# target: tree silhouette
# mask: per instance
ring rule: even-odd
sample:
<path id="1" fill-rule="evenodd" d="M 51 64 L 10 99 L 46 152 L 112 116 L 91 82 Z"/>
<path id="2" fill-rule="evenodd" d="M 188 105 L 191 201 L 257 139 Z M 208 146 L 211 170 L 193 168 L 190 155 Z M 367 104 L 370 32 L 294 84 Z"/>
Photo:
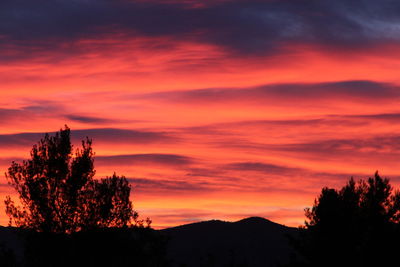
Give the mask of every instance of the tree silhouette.
<path id="1" fill-rule="evenodd" d="M 6 212 L 10 219 L 10 225 L 14 224 L 19 227 L 31 229 L 40 232 L 63 233 L 71 233 L 79 231 L 105 227 L 122 227 L 134 223 L 143 223 L 137 220 L 138 214 L 133 210 L 131 201 L 129 199 L 131 188 L 126 178 L 115 174 L 111 177 L 99 180 L 94 179 L 95 172 L 93 162 L 92 140 L 88 138 L 82 141 L 82 147 L 73 153 L 73 147 L 70 140 L 70 129 L 66 126 L 53 136 L 47 135 L 37 144 L 32 147 L 30 159 L 21 163 L 12 162 L 6 175 L 9 184 L 15 188 L 19 196 L 21 207 L 16 205 L 9 195 L 5 198 Z"/>
<path id="2" fill-rule="evenodd" d="M 398 243 L 400 214 L 400 193 L 393 190 L 388 179 L 381 178 L 377 172 L 374 177 L 356 182 L 351 178 L 347 184 L 339 190 L 324 188 L 312 207 L 305 210 L 307 220 L 300 239 L 294 240 L 294 244 L 300 253 L 302 261 L 295 262 L 294 266 L 389 266 L 398 262 L 395 251 L 400 248 Z"/>

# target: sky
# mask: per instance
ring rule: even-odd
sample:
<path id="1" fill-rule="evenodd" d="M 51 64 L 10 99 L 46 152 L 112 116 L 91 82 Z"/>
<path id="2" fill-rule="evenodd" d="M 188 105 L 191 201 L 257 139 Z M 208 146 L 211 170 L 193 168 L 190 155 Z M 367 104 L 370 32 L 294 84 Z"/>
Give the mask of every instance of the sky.
<path id="1" fill-rule="evenodd" d="M 47 132 L 53 133 L 67 124 L 71 129 L 75 146 L 88 135 L 94 141 L 96 177 L 100 178 L 117 174 L 126 176 L 131 183 L 134 207 L 142 217 L 151 217 L 154 227 L 161 228 L 203 220 L 217 219 L 233 221 L 252 216 L 261 216 L 285 225 L 298 226 L 304 223 L 304 207 L 310 207 L 323 186 L 339 188 L 352 176 L 357 179 L 370 177 L 377 170 L 396 186 L 400 186 L 400 77 L 400 2 L 395 0 L 202 0 L 180 0 L 1 0 L 0 9 L 0 173 L 5 173 L 13 160 L 20 162 L 29 157 L 30 148 Z M 0 178 L 0 200 L 9 194 L 17 197 L 2 174 Z M 5 225 L 9 221 L 0 202 L 0 224 Z"/>

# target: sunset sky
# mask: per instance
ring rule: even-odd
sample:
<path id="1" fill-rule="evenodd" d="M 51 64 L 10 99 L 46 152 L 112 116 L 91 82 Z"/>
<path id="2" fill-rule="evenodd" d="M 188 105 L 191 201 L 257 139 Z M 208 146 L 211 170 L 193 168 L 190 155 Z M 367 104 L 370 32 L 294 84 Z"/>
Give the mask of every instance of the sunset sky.
<path id="1" fill-rule="evenodd" d="M 94 140 L 96 177 L 110 176 L 115 172 L 128 178 L 133 188 L 132 197 L 135 208 L 142 217 L 151 217 L 154 227 L 159 228 L 208 219 L 236 220 L 250 216 L 261 216 L 285 225 L 298 226 L 304 222 L 304 208 L 311 205 L 323 186 L 340 187 L 353 175 L 356 179 L 370 177 L 376 170 L 400 187 L 400 1 L 394 0 L 197 0 L 37 0 L 0 0 L 0 172 L 4 173 L 12 161 L 27 159 L 31 148 L 46 132 L 55 132 L 66 124 L 71 128 L 75 146 L 87 135 Z M 3 174 L 0 178 L 0 200 L 13 193 Z M 8 221 L 2 200 L 0 206 L 0 224 L 6 225 Z"/>

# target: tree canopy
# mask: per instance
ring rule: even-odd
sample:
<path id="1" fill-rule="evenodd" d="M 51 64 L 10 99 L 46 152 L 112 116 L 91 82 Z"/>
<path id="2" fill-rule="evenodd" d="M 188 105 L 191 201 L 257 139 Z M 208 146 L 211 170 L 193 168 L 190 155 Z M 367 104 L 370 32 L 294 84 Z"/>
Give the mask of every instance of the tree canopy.
<path id="1" fill-rule="evenodd" d="M 302 263 L 295 266 L 389 266 L 397 261 L 395 251 L 399 249 L 398 240 L 400 231 L 400 191 L 394 191 L 388 179 L 381 177 L 377 172 L 374 177 L 356 182 L 351 178 L 346 185 L 339 190 L 328 188 L 323 188 L 321 193 L 315 201 L 313 207 L 305 210 L 307 220 L 301 238 L 294 242 L 303 259 Z"/>
<path id="2" fill-rule="evenodd" d="M 114 175 L 100 180 L 94 178 L 95 173 L 92 146 L 92 140 L 88 138 L 82 141 L 81 147 L 74 151 L 70 137 L 70 129 L 66 126 L 53 136 L 46 134 L 44 138 L 32 148 L 29 159 L 20 163 L 12 162 L 6 174 L 7 181 L 18 192 L 20 205 L 16 205 L 9 195 L 5 198 L 6 212 L 10 219 L 10 224 L 35 230 L 39 232 L 68 233 L 84 230 L 106 227 L 122 227 L 142 222 L 137 220 L 138 214 L 134 211 L 130 197 L 131 188 L 127 179 L 123 176 Z"/>

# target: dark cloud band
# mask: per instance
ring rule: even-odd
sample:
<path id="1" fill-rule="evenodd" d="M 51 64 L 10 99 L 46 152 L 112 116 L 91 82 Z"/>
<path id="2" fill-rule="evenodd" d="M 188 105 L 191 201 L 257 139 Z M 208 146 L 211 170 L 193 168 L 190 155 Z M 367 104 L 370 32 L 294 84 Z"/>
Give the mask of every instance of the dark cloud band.
<path id="1" fill-rule="evenodd" d="M 276 103 L 276 99 L 280 105 L 289 102 L 295 102 L 299 104 L 303 102 L 325 101 L 339 100 L 372 102 L 393 100 L 400 97 L 400 91 L 397 85 L 364 80 L 351 80 L 349 81 L 344 81 L 306 84 L 302 83 L 282 84 L 276 84 L 259 86 L 246 88 L 216 88 L 154 93 L 143 96 L 143 98 L 152 99 L 158 99 L 165 102 L 183 103 L 192 105 L 197 104 L 202 105 L 206 103 L 210 104 L 231 103 L 241 103 L 264 104 L 270 102 Z"/>
<path id="2" fill-rule="evenodd" d="M 332 1 L 302 0 L 292 1 L 288 0 L 274 1 L 269 0 L 233 1 L 221 1 L 194 9 L 185 3 L 153 1 L 92 0 L 84 1 L 60 1 L 42 0 L 38 1 L 14 0 L 5 0 L 0 2 L 0 42 L 4 44 L 14 43 L 26 50 L 33 47 L 36 52 L 38 48 L 44 50 L 68 43 L 74 48 L 71 41 L 88 38 L 100 39 L 110 34 L 119 33 L 129 37 L 146 36 L 166 36 L 180 40 L 184 39 L 223 46 L 237 53 L 253 54 L 272 53 L 287 44 L 313 44 L 340 47 L 360 48 L 378 43 L 399 42 L 400 5 L 399 1 L 385 0 L 378 1 L 370 0 L 358 0 L 352 1 L 342 0 Z"/>
<path id="3" fill-rule="evenodd" d="M 93 129 L 72 130 L 71 135 L 73 142 L 79 142 L 87 137 L 88 137 L 100 143 L 122 143 L 127 144 L 132 143 L 136 144 L 151 143 L 159 143 L 166 142 L 168 143 L 176 141 L 176 138 L 166 133 L 123 129 L 109 128 L 97 128 Z M 44 137 L 45 133 L 19 133 L 15 134 L 4 134 L 0 135 L 0 145 L 6 146 L 30 146 L 37 143 L 40 139 Z"/>
<path id="4" fill-rule="evenodd" d="M 96 164 L 103 164 L 107 166 L 118 165 L 116 166 L 127 165 L 161 165 L 182 167 L 191 164 L 194 160 L 191 158 L 186 156 L 173 154 L 160 154 L 135 154 L 125 155 L 103 156 L 96 156 Z"/>

